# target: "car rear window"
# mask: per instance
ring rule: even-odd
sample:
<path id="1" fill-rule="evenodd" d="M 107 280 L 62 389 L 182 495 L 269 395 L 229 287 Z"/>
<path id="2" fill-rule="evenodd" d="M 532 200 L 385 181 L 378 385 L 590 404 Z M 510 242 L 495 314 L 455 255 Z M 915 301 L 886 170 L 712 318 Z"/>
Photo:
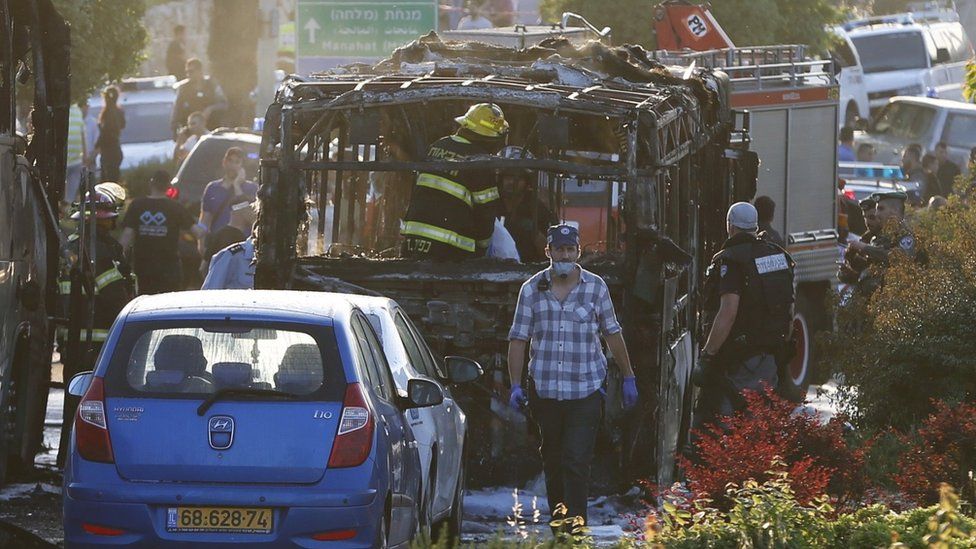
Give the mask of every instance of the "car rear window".
<path id="1" fill-rule="evenodd" d="M 189 324 L 188 323 L 134 323 L 126 327 L 113 355 L 107 376 L 109 396 L 186 397 L 197 395 L 202 398 L 221 389 L 254 389 L 275 391 L 310 399 L 341 400 L 345 387 L 345 380 L 334 334 L 330 327 L 223 322 Z"/>
<path id="2" fill-rule="evenodd" d="M 953 113 L 949 115 L 947 127 L 944 133 L 943 140 L 951 146 L 968 149 L 976 142 L 976 116 L 964 114 Z"/>

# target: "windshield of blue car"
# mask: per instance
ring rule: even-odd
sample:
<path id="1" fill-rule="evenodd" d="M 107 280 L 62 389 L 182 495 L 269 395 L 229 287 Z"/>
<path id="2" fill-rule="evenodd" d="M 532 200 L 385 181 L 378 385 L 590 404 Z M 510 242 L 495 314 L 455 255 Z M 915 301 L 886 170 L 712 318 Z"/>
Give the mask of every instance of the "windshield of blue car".
<path id="1" fill-rule="evenodd" d="M 170 120 L 173 104 L 172 102 L 148 102 L 146 103 L 134 103 L 122 105 L 126 121 L 126 125 L 121 134 L 121 144 L 148 143 L 173 140 L 170 128 Z M 90 113 L 97 119 L 101 110 L 101 106 L 92 106 Z"/>
<path id="2" fill-rule="evenodd" d="M 346 385 L 332 328 L 247 322 L 191 323 L 168 322 L 164 323 L 134 323 L 127 327 L 113 353 L 108 376 L 109 394 L 117 396 L 154 397 L 206 396 L 223 389 L 240 389 L 242 397 L 251 389 L 250 398 L 260 398 L 261 391 L 275 391 L 304 398 L 327 396 L 328 400 L 341 400 Z"/>
<path id="3" fill-rule="evenodd" d="M 860 58 L 864 73 L 872 73 L 927 68 L 929 60 L 927 50 L 921 33 L 917 31 L 908 31 L 893 33 L 859 36 L 851 38 Z"/>

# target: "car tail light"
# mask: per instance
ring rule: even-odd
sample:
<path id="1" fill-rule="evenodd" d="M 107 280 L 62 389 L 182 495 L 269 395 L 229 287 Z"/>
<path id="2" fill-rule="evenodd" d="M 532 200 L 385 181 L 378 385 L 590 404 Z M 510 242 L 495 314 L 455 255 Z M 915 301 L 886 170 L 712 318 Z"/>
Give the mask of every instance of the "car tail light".
<path id="1" fill-rule="evenodd" d="M 79 404 L 74 427 L 77 447 L 81 457 L 87 460 L 108 463 L 114 463 L 114 458 L 109 433 L 107 427 L 107 417 L 105 412 L 103 378 L 93 377 L 91 384 Z"/>
<path id="2" fill-rule="evenodd" d="M 845 190 L 844 192 L 844 196 L 849 199 L 851 200 L 855 200 L 856 196 L 853 190 Z"/>
<path id="3" fill-rule="evenodd" d="M 343 403 L 343 408 L 336 437 L 332 449 L 328 466 L 331 468 L 354 467 L 362 464 L 370 454 L 372 443 L 374 427 L 373 413 L 365 396 L 362 385 L 358 383 L 352 383 L 347 385 Z"/>
<path id="4" fill-rule="evenodd" d="M 180 192 L 178 188 L 172 186 L 167 189 L 165 193 L 168 198 L 175 200 L 179 198 Z"/>
<path id="5" fill-rule="evenodd" d="M 337 530 L 318 533 L 313 535 L 311 539 L 318 541 L 339 541 L 353 539 L 357 533 L 355 529 L 347 529 L 345 530 Z"/>
<path id="6" fill-rule="evenodd" d="M 118 536 L 124 534 L 124 530 L 94 524 L 82 523 L 82 529 L 88 534 L 104 536 Z"/>

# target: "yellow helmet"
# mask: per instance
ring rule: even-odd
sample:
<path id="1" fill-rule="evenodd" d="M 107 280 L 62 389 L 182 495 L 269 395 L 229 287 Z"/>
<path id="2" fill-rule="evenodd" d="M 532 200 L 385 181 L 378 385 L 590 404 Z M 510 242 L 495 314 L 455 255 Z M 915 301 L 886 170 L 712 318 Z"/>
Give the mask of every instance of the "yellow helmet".
<path id="1" fill-rule="evenodd" d="M 509 129 L 509 125 L 505 119 L 504 114 L 500 107 L 491 103 L 481 103 L 471 106 L 463 116 L 454 119 L 460 126 L 469 130 L 479 135 L 491 138 L 499 137 L 507 133 Z"/>

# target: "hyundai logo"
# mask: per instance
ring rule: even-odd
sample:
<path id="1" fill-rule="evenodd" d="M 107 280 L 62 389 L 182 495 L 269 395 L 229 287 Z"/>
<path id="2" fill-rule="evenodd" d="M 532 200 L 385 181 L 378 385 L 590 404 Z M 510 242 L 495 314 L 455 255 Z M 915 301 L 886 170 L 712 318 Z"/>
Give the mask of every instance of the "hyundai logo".
<path id="1" fill-rule="evenodd" d="M 233 442 L 235 427 L 234 419 L 229 416 L 224 416 L 212 416 L 209 420 L 209 442 L 211 447 L 216 450 L 225 450 L 231 447 Z"/>

